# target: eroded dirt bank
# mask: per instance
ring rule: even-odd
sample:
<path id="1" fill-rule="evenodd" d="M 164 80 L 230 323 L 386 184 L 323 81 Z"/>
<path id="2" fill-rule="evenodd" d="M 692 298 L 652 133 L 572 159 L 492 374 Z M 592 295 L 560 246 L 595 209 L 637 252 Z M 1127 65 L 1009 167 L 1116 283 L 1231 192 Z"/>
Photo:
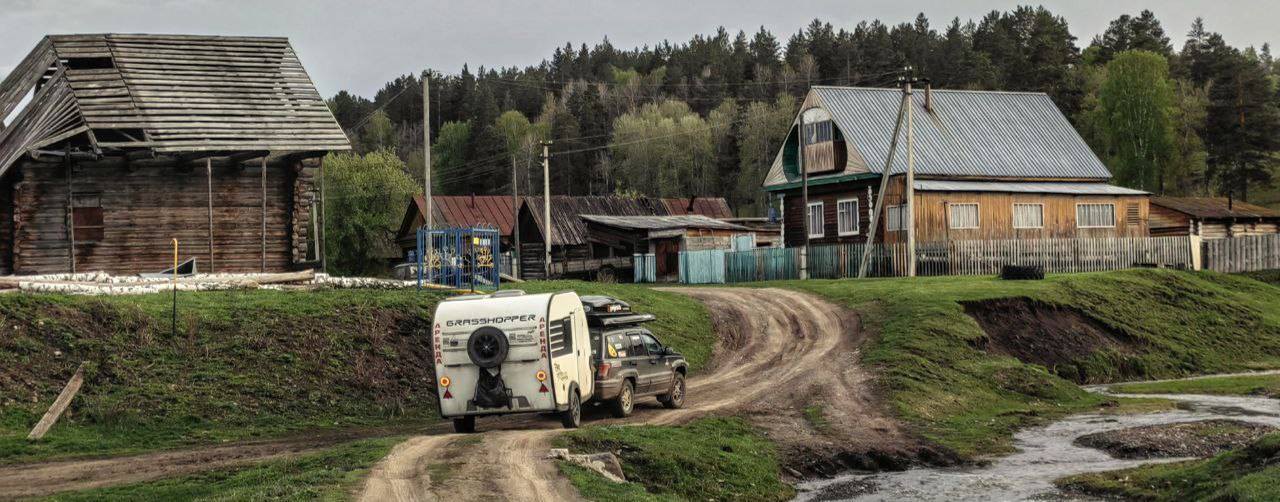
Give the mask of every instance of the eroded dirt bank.
<path id="1" fill-rule="evenodd" d="M 603 409 L 583 413 L 587 424 L 635 423 L 680 424 L 711 413 L 742 415 L 765 429 L 770 438 L 778 442 L 788 469 L 797 474 L 833 472 L 847 468 L 901 468 L 918 459 L 935 464 L 950 461 L 950 455 L 922 447 L 883 411 L 875 396 L 871 376 L 859 366 L 858 347 L 865 339 L 856 313 L 804 293 L 774 289 L 718 288 L 679 288 L 672 291 L 693 296 L 708 305 L 720 339 L 712 365 L 689 382 L 686 409 L 664 410 L 655 401 L 639 403 L 633 416 L 623 420 L 605 419 Z M 556 422 L 531 416 L 480 420 L 481 435 L 419 436 L 404 442 L 374 468 L 363 489 L 361 500 L 429 501 L 434 500 L 569 500 L 578 498 L 576 491 L 558 472 L 553 462 L 542 460 L 559 428 Z M 812 406 L 808 415 L 820 414 L 824 419 L 817 423 L 804 412 Z"/>

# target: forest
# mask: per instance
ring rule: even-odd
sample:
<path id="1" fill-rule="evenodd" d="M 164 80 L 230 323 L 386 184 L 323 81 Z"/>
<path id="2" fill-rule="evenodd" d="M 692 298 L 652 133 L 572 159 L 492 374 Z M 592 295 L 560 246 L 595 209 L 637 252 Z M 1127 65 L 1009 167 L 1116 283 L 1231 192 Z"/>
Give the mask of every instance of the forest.
<path id="1" fill-rule="evenodd" d="M 375 176 L 395 189 L 334 186 L 336 198 L 345 190 L 395 195 L 423 185 L 422 78 L 430 78 L 432 189 L 437 194 L 511 194 L 513 180 L 520 194 L 542 194 L 541 141 L 550 140 L 551 190 L 554 194 L 639 194 L 670 197 L 698 195 L 726 197 L 739 215 L 762 215 L 767 208 L 761 182 L 808 87 L 818 85 L 894 87 L 906 66 L 937 89 L 1037 91 L 1049 94 L 1115 175 L 1115 183 L 1160 194 L 1228 196 L 1268 203 L 1280 154 L 1280 68 L 1268 47 L 1233 47 L 1198 18 L 1192 26 L 1165 28 L 1151 11 L 1120 16 L 1088 44 L 1079 43 L 1064 18 L 1042 7 L 1024 6 L 966 21 L 956 18 L 938 28 L 923 14 L 894 26 L 875 19 L 844 28 L 816 19 L 798 31 L 781 37 L 762 28 L 752 34 L 721 29 L 678 43 L 666 41 L 638 48 L 616 48 L 607 38 L 591 45 L 567 43 L 541 62 L 526 67 L 493 68 L 465 65 L 456 74 L 434 69 L 393 78 L 371 98 L 341 91 L 329 100 L 332 111 L 355 144 L 355 153 L 343 164 L 357 170 L 367 154 L 380 154 L 371 162 L 398 164 L 402 181 Z"/>

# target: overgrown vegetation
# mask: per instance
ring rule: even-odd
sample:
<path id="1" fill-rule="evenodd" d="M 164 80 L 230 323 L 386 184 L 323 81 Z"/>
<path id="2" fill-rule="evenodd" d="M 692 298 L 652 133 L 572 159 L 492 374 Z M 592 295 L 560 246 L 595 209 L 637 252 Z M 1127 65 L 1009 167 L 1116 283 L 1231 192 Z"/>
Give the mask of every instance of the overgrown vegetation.
<path id="1" fill-rule="evenodd" d="M 401 436 L 348 442 L 320 452 L 287 459 L 270 461 L 247 467 L 220 469 L 192 475 L 128 485 L 61 494 L 46 499 L 65 502 L 88 501 L 186 500 L 192 501 L 255 500 L 339 501 L 349 499 L 351 492 L 357 489 L 368 469 L 388 453 Z"/>
<path id="2" fill-rule="evenodd" d="M 336 275 L 378 275 L 386 272 L 388 257 L 399 256 L 399 250 L 392 241 L 411 196 L 422 193 L 422 189 L 406 172 L 404 162 L 391 151 L 380 146 L 375 151 L 362 155 L 348 153 L 328 155 L 324 160 L 324 182 L 328 195 L 325 200 L 325 244 L 331 269 Z"/>
<path id="3" fill-rule="evenodd" d="M 1153 382 L 1118 385 L 1110 387 L 1112 392 L 1138 394 L 1199 394 L 1280 397 L 1280 374 L 1265 374 L 1261 375 L 1248 375 L 1217 377 L 1191 380 L 1179 380 L 1164 382 Z"/>
<path id="4" fill-rule="evenodd" d="M 1109 399 L 1088 393 L 1057 375 L 1055 371 L 1091 382 L 1172 377 L 1280 367 L 1280 290 L 1240 276 L 1158 270 L 1129 271 L 1052 276 L 1043 281 L 1002 281 L 987 277 L 951 277 L 841 281 L 817 280 L 785 283 L 787 287 L 815 292 L 860 310 L 867 328 L 880 332 L 864 353 L 864 362 L 877 368 L 890 403 L 899 415 L 928 438 L 968 456 L 1010 451 L 1010 435 L 1018 428 L 1103 405 Z M 959 303 L 1025 296 L 1042 303 L 1076 310 L 1135 343 L 1128 351 L 1102 349 L 1051 369 L 980 350 L 986 335 Z"/>
<path id="5" fill-rule="evenodd" d="M 1156 501 L 1211 500 L 1252 501 L 1267 501 L 1280 500 L 1280 434 L 1271 434 L 1244 448 L 1221 454 L 1209 459 L 1167 464 L 1148 465 L 1130 469 L 1073 476 L 1057 481 L 1058 485 L 1067 490 L 1103 496 Z"/>
<path id="6" fill-rule="evenodd" d="M 790 499 L 794 494 L 792 488 L 780 480 L 780 467 L 774 445 L 744 420 L 733 418 L 707 418 L 680 427 L 658 426 L 616 426 L 588 427 L 570 432 L 558 439 L 561 445 L 577 452 L 593 452 L 613 451 L 619 454 L 628 484 L 612 484 L 595 473 L 570 465 L 561 466 L 587 500 L 705 500 L 780 501 Z"/>
<path id="7" fill-rule="evenodd" d="M 0 321 L 4 327 L 0 347 L 0 463 L 75 455 L 109 455 L 189 444 L 274 435 L 306 429 L 383 426 L 432 420 L 435 416 L 427 335 L 431 310 L 442 295 L 409 291 L 349 291 L 287 292 L 264 291 L 180 293 L 177 332 L 171 332 L 169 294 L 121 297 L 85 297 L 10 295 L 0 296 Z M 84 385 L 68 412 L 41 442 L 27 442 L 25 434 L 46 409 L 82 360 L 87 362 Z"/>

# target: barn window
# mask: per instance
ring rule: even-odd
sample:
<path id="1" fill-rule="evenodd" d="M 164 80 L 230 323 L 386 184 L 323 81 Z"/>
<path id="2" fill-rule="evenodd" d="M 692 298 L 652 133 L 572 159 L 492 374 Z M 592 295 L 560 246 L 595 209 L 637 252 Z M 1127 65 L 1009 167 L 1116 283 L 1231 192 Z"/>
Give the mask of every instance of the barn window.
<path id="1" fill-rule="evenodd" d="M 1044 208 L 1043 204 L 1035 203 L 1024 203 L 1020 204 L 1013 204 L 1013 227 L 1017 229 L 1036 229 L 1043 228 L 1044 213 Z"/>
<path id="2" fill-rule="evenodd" d="M 104 237 L 104 223 L 103 210 L 101 204 L 101 193 L 95 192 L 77 192 L 72 195 L 72 217 L 74 229 L 73 237 L 77 243 L 89 243 L 102 241 Z"/>
<path id="3" fill-rule="evenodd" d="M 1077 226 L 1080 228 L 1109 228 L 1114 227 L 1116 222 L 1115 205 L 1111 203 L 1093 203 L 1089 204 L 1076 204 L 1076 210 Z"/>
<path id="4" fill-rule="evenodd" d="M 952 229 L 975 229 L 979 227 L 979 210 L 977 203 L 954 203 L 948 204 L 949 214 L 949 227 Z"/>
<path id="5" fill-rule="evenodd" d="M 858 200 L 856 199 L 845 199 L 837 201 L 838 235 L 842 236 L 859 234 L 859 226 Z"/>
<path id="6" fill-rule="evenodd" d="M 900 231 L 905 230 L 905 206 L 901 205 L 892 205 L 887 207 L 886 217 L 887 217 L 886 227 L 888 231 Z"/>
<path id="7" fill-rule="evenodd" d="M 824 237 L 824 231 L 823 202 L 815 202 L 808 205 L 808 236 L 812 238 L 817 238 Z"/>

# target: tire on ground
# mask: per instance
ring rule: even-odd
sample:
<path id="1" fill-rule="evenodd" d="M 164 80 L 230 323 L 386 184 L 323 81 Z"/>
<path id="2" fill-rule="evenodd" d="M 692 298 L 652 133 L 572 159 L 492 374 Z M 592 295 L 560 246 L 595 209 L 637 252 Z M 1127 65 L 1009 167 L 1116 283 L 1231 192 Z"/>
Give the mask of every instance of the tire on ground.
<path id="1" fill-rule="evenodd" d="M 618 395 L 610 404 L 610 410 L 612 415 L 616 418 L 624 418 L 628 416 L 632 413 L 634 406 L 634 385 L 630 379 L 625 379 L 623 383 Z"/>

